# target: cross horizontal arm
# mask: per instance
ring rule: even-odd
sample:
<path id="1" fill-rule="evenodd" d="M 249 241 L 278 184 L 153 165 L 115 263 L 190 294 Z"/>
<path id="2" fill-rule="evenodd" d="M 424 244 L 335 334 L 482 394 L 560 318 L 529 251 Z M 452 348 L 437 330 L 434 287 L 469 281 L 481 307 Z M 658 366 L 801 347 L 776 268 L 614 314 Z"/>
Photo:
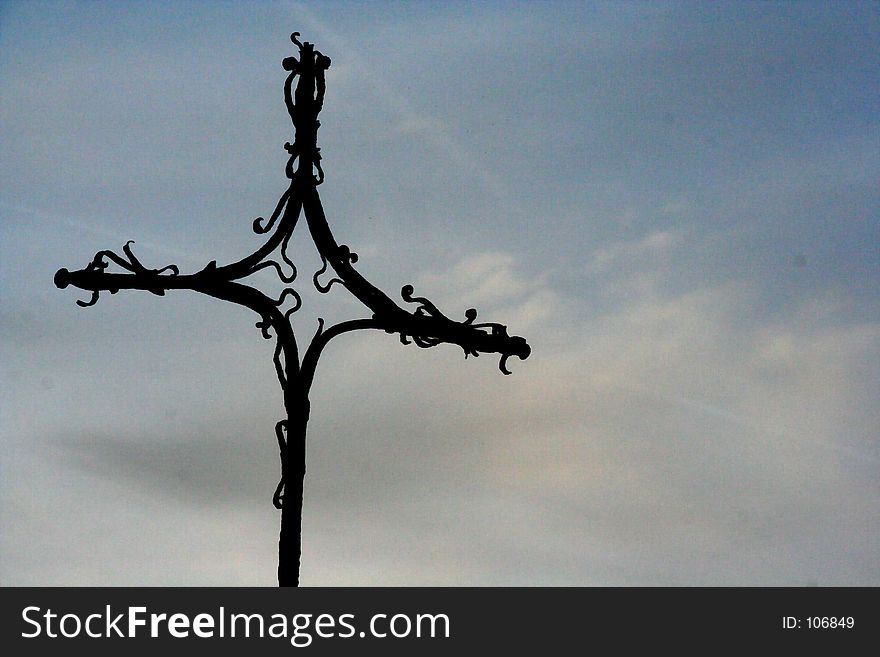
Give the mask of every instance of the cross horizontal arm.
<path id="1" fill-rule="evenodd" d="M 284 351 L 286 364 L 286 379 L 298 375 L 299 361 L 295 337 L 292 328 L 277 302 L 255 288 L 233 281 L 223 279 L 217 276 L 217 269 L 210 265 L 196 274 L 181 275 L 177 274 L 160 274 L 158 270 L 147 270 L 138 264 L 138 270 L 132 273 L 107 272 L 95 264 L 100 262 L 100 256 L 112 252 L 100 252 L 88 267 L 72 272 L 63 267 L 55 275 L 53 283 L 62 290 L 71 285 L 93 293 L 90 302 L 77 302 L 82 306 L 93 305 L 97 300 L 100 292 L 105 291 L 115 294 L 120 290 L 145 290 L 161 296 L 168 290 L 190 290 L 247 307 L 260 315 L 262 321 L 257 325 L 262 328 L 264 337 L 269 337 L 268 328 L 274 328 L 278 336 L 279 344 Z M 111 257 L 118 264 L 124 264 Z M 126 244 L 126 253 L 130 252 Z"/>
<path id="2" fill-rule="evenodd" d="M 114 294 L 123 289 L 144 290 L 162 296 L 166 290 L 185 289 L 196 291 L 243 305 L 262 315 L 268 315 L 277 310 L 273 300 L 258 290 L 236 282 L 219 279 L 205 271 L 187 275 L 161 275 L 153 272 L 143 273 L 116 273 L 86 268 L 72 272 L 62 267 L 54 277 L 55 285 L 62 290 L 70 285 L 93 293 L 107 291 Z"/>

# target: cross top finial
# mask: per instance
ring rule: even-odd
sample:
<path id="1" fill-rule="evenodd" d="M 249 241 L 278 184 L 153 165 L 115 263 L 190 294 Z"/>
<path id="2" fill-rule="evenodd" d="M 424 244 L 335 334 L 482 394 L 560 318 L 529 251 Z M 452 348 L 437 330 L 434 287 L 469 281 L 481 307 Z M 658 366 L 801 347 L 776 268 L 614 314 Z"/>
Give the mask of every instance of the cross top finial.
<path id="1" fill-rule="evenodd" d="M 294 32 L 291 36 L 291 41 L 299 48 L 299 59 L 291 56 L 282 61 L 283 68 L 289 72 L 285 85 L 285 102 L 296 132 L 294 142 L 285 143 L 284 148 L 290 154 L 285 173 L 290 180 L 294 177 L 294 161 L 299 157 L 299 166 L 296 172 L 304 176 L 312 176 L 312 166 L 318 174 L 314 180 L 315 184 L 322 184 L 324 177 L 320 164 L 320 150 L 317 146 L 317 129 L 321 126 L 317 118 L 322 108 L 326 86 L 325 79 L 325 72 L 331 65 L 330 58 L 315 50 L 312 43 L 298 41 L 299 32 Z M 295 92 L 292 91 L 293 79 L 299 77 Z"/>

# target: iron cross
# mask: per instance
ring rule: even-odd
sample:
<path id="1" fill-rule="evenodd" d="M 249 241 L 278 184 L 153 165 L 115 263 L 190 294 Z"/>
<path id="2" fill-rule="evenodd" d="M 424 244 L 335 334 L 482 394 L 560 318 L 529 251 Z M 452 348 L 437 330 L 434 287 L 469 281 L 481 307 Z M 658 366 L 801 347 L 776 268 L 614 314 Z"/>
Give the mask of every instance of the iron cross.
<path id="1" fill-rule="evenodd" d="M 280 586 L 298 586 L 299 579 L 306 431 L 310 410 L 309 393 L 321 353 L 333 337 L 352 331 L 370 329 L 398 335 L 401 342 L 428 349 L 444 342 L 461 346 L 466 356 L 487 353 L 500 354 L 500 371 L 509 375 L 506 364 L 509 357 L 528 358 L 531 349 L 524 338 L 509 335 L 504 324 L 477 321 L 477 310 L 466 310 L 463 321 L 451 320 L 426 298 L 416 295 L 412 284 L 402 287 L 401 299 L 415 308 L 408 311 L 363 277 L 354 267 L 358 256 L 346 246 L 338 244 L 327 223 L 317 189 L 324 179 L 317 137 L 325 91 L 325 73 L 332 61 L 307 42 L 300 42 L 296 31 L 290 38 L 298 48 L 299 57 L 286 57 L 281 64 L 288 73 L 284 86 L 284 99 L 296 133 L 293 142 L 283 145 L 288 154 L 286 176 L 290 182 L 267 221 L 259 216 L 253 223 L 254 232 L 269 236 L 260 248 L 236 262 L 219 266 L 215 260 L 196 273 L 182 274 L 174 264 L 152 270 L 139 261 L 128 242 L 122 248 L 123 256 L 109 250 L 99 251 L 85 268 L 73 272 L 63 268 L 54 275 L 55 286 L 62 289 L 72 285 L 92 293 L 89 301 L 76 301 L 83 308 L 96 304 L 102 291 L 114 294 L 121 290 L 144 290 L 160 296 L 171 290 L 191 290 L 247 307 L 260 317 L 256 324 L 265 339 L 275 338 L 274 367 L 283 392 L 286 417 L 274 426 L 281 457 L 281 478 L 272 501 L 281 512 L 278 576 Z M 303 216 L 323 264 L 312 280 L 319 292 L 327 293 L 333 285 L 339 283 L 367 307 L 369 316 L 326 326 L 320 318 L 317 331 L 301 354 L 289 317 L 303 304 L 292 284 L 298 273 L 286 250 L 299 217 Z M 241 282 L 254 272 L 271 267 L 285 286 L 277 300 Z M 319 280 L 330 266 L 337 276 L 324 284 Z M 112 264 L 121 271 L 107 271 Z"/>

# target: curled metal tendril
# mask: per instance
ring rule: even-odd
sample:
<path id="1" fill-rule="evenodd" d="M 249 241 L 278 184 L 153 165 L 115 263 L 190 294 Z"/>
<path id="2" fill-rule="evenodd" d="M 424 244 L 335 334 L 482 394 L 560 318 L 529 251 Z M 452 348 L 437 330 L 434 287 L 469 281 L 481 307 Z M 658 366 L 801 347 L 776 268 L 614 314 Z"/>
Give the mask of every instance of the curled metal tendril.
<path id="1" fill-rule="evenodd" d="M 276 423 L 275 430 L 276 436 L 279 446 L 281 456 L 282 468 L 282 474 L 279 482 L 273 495 L 273 506 L 277 509 L 281 510 L 283 503 L 285 481 L 283 469 L 283 465 L 285 460 L 285 453 L 287 449 L 287 442 L 283 432 L 287 429 L 287 420 L 282 420 Z"/>
<path id="2" fill-rule="evenodd" d="M 123 245 L 122 249 L 126 257 L 125 258 L 110 250 L 99 251 L 84 270 L 90 272 L 102 272 L 108 268 L 110 262 L 131 273 L 143 275 L 148 278 L 157 277 L 168 272 L 173 276 L 179 275 L 179 270 L 177 266 L 172 264 L 158 269 L 147 269 L 134 254 L 130 246 L 134 241 L 130 240 Z M 98 290 L 93 290 L 91 297 L 88 301 L 77 300 L 76 304 L 82 307 L 89 307 L 95 305 L 101 296 Z M 161 284 L 157 284 L 145 288 L 156 295 L 163 296 L 165 291 Z M 110 293 L 115 294 L 118 290 L 110 288 Z"/>
<path id="3" fill-rule="evenodd" d="M 417 297 L 413 296 L 415 288 L 411 285 L 405 285 L 401 291 L 402 298 L 409 303 L 417 303 L 421 305 L 416 309 L 415 314 L 420 315 L 427 315 L 435 317 L 445 317 L 434 304 L 424 297 Z"/>
<path id="4" fill-rule="evenodd" d="M 294 269 L 291 275 L 286 275 L 279 264 L 273 260 L 267 260 L 255 266 L 251 269 L 251 273 L 267 268 L 274 268 L 280 280 L 288 284 L 293 282 L 296 277 L 296 270 Z"/>
<path id="5" fill-rule="evenodd" d="M 142 265 L 129 246 L 135 242 L 131 239 L 123 245 L 123 251 L 129 260 L 127 260 L 112 251 L 106 250 L 98 252 L 90 264 L 87 268 L 88 271 L 102 271 L 107 268 L 108 264 L 105 260 L 107 258 L 122 268 L 134 273 L 160 275 L 169 270 L 172 275 L 179 275 L 179 270 L 176 265 L 168 265 L 159 269 L 148 269 Z"/>
<path id="6" fill-rule="evenodd" d="M 287 282 L 292 282 L 292 279 L 296 277 L 297 273 L 297 269 L 295 265 L 289 257 L 287 253 L 288 246 L 293 232 L 292 228 L 291 231 L 286 234 L 282 242 L 280 252 L 282 260 L 292 269 L 292 277 L 291 281 L 284 281 Z"/>
<path id="7" fill-rule="evenodd" d="M 322 254 L 322 266 L 313 276 L 313 281 L 314 285 L 319 292 L 323 294 L 328 293 L 334 283 L 345 284 L 340 278 L 333 278 L 325 284 L 322 284 L 319 280 L 320 276 L 327 271 L 328 263 L 327 259 Z"/>
<path id="8" fill-rule="evenodd" d="M 313 337 L 313 341 L 315 340 L 323 333 L 325 322 L 323 318 L 320 317 L 317 319 L 318 323 L 318 327 L 314 336 Z"/>
<path id="9" fill-rule="evenodd" d="M 128 257 L 132 265 L 131 271 L 138 273 L 151 274 L 160 275 L 167 271 L 170 271 L 172 275 L 179 275 L 179 270 L 177 266 L 172 264 L 159 269 L 148 269 L 141 264 L 132 251 L 129 245 L 134 243 L 134 240 L 129 240 L 123 247 L 123 251 Z"/>
<path id="10" fill-rule="evenodd" d="M 418 336 L 413 336 L 413 342 L 418 346 L 422 348 L 431 348 L 437 345 L 442 341 L 436 338 L 430 338 Z"/>
<path id="11" fill-rule="evenodd" d="M 263 317 L 261 320 L 255 323 L 255 326 L 261 330 L 262 336 L 266 339 L 271 339 L 272 336 L 269 330 L 271 327 L 271 320 L 267 317 Z"/>
<path id="12" fill-rule="evenodd" d="M 428 316 L 447 319 L 432 302 L 423 297 L 414 297 L 414 286 L 407 284 L 401 290 L 401 296 L 406 302 L 419 304 L 413 314 L 417 316 Z M 401 332 L 400 337 L 401 343 L 405 345 L 413 343 L 419 347 L 425 349 L 435 347 L 443 341 L 438 338 L 415 335 L 408 336 Z"/>
<path id="13" fill-rule="evenodd" d="M 257 217 L 253 222 L 252 227 L 254 232 L 258 234 L 264 234 L 270 231 L 281 214 L 291 194 L 291 190 L 289 188 L 281 197 L 278 202 L 275 209 L 267 223 L 263 226 L 264 218 L 262 217 Z"/>
<path id="14" fill-rule="evenodd" d="M 286 274 L 281 266 L 277 261 L 269 259 L 259 263 L 251 268 L 251 274 L 266 268 L 273 268 L 276 272 L 280 280 L 286 284 L 290 284 L 296 279 L 298 271 L 296 266 L 290 258 L 287 251 L 292 233 L 292 229 L 284 236 L 280 250 L 280 256 L 282 260 L 290 269 L 291 274 Z M 267 232 L 271 225 L 275 221 L 274 216 L 265 230 L 261 228 L 256 232 Z M 261 218 L 255 221 L 255 231 L 257 227 L 257 223 Z"/>
<path id="15" fill-rule="evenodd" d="M 284 370 L 283 364 L 281 360 L 282 354 L 282 345 L 280 341 L 277 341 L 275 350 L 273 356 L 273 363 L 276 371 L 276 375 L 283 390 L 286 389 L 287 379 Z"/>
<path id="16" fill-rule="evenodd" d="M 290 310 L 286 311 L 290 314 L 297 311 L 302 305 L 302 300 L 299 294 L 292 288 L 287 287 L 283 290 L 279 298 L 274 301 L 275 305 L 280 307 L 288 296 L 293 296 L 295 301 L 294 305 Z"/>
<path id="17" fill-rule="evenodd" d="M 414 312 L 415 315 L 422 316 L 428 315 L 438 317 L 445 317 L 431 302 L 422 297 L 414 297 L 414 286 L 407 284 L 401 290 L 401 295 L 404 300 L 410 303 L 418 303 L 420 304 Z M 401 331 L 399 338 L 402 344 L 407 345 L 414 343 L 421 348 L 430 348 L 437 345 L 441 341 L 416 335 L 408 336 Z"/>
<path id="18" fill-rule="evenodd" d="M 88 307 L 92 306 L 96 304 L 99 298 L 99 292 L 96 290 L 94 290 L 91 297 L 89 301 L 76 300 L 76 303 L 81 307 Z"/>
<path id="19" fill-rule="evenodd" d="M 282 476 L 276 488 L 275 492 L 273 496 L 273 505 L 276 509 L 281 510 L 283 502 L 284 480 Z"/>
<path id="20" fill-rule="evenodd" d="M 287 178 L 292 180 L 294 177 L 294 165 L 298 155 L 298 151 L 290 143 L 285 143 L 285 149 L 291 154 L 285 167 L 285 174 Z M 293 118 L 293 113 L 291 110 L 291 115 Z"/>
<path id="21" fill-rule="evenodd" d="M 351 263 L 353 264 L 358 262 L 358 257 L 357 253 L 351 251 L 349 247 L 343 244 L 338 247 L 338 251 L 341 257 Z"/>

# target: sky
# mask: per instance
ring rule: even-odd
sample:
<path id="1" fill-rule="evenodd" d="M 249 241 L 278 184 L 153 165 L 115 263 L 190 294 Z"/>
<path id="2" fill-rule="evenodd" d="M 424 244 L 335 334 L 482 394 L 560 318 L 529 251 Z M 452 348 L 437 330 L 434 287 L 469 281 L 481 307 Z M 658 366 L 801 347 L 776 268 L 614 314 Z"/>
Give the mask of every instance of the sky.
<path id="1" fill-rule="evenodd" d="M 325 352 L 312 390 L 303 532 L 302 585 L 880 586 L 880 10 L 876 3 L 452 2 L 6 2 L 0 8 L 0 585 L 274 585 L 279 515 L 270 502 L 280 473 L 273 426 L 284 415 L 269 342 L 262 339 L 247 310 L 192 293 L 122 292 L 84 310 L 74 303 L 88 294 L 52 285 L 55 270 L 84 268 L 99 249 L 120 250 L 126 240 L 148 267 L 177 264 L 184 273 L 238 259 L 261 244 L 250 223 L 270 213 L 285 187 L 283 144 L 293 136 L 281 93 L 294 30 L 332 59 L 319 137 L 326 180 L 319 190 L 336 239 L 359 254 L 358 271 L 393 296 L 408 282 L 453 318 L 471 307 L 528 339 L 533 353 L 503 377 L 491 355 L 467 359 L 450 344 L 424 351 L 376 331 L 339 337 Z M 299 337 L 312 335 L 318 319 L 364 317 L 364 310 L 338 286 L 327 296 L 309 292 L 309 276 L 321 263 L 305 232 L 296 231 L 293 250 L 305 305 L 293 321 Z M 275 295 L 282 286 L 264 270 L 252 283 Z"/>

